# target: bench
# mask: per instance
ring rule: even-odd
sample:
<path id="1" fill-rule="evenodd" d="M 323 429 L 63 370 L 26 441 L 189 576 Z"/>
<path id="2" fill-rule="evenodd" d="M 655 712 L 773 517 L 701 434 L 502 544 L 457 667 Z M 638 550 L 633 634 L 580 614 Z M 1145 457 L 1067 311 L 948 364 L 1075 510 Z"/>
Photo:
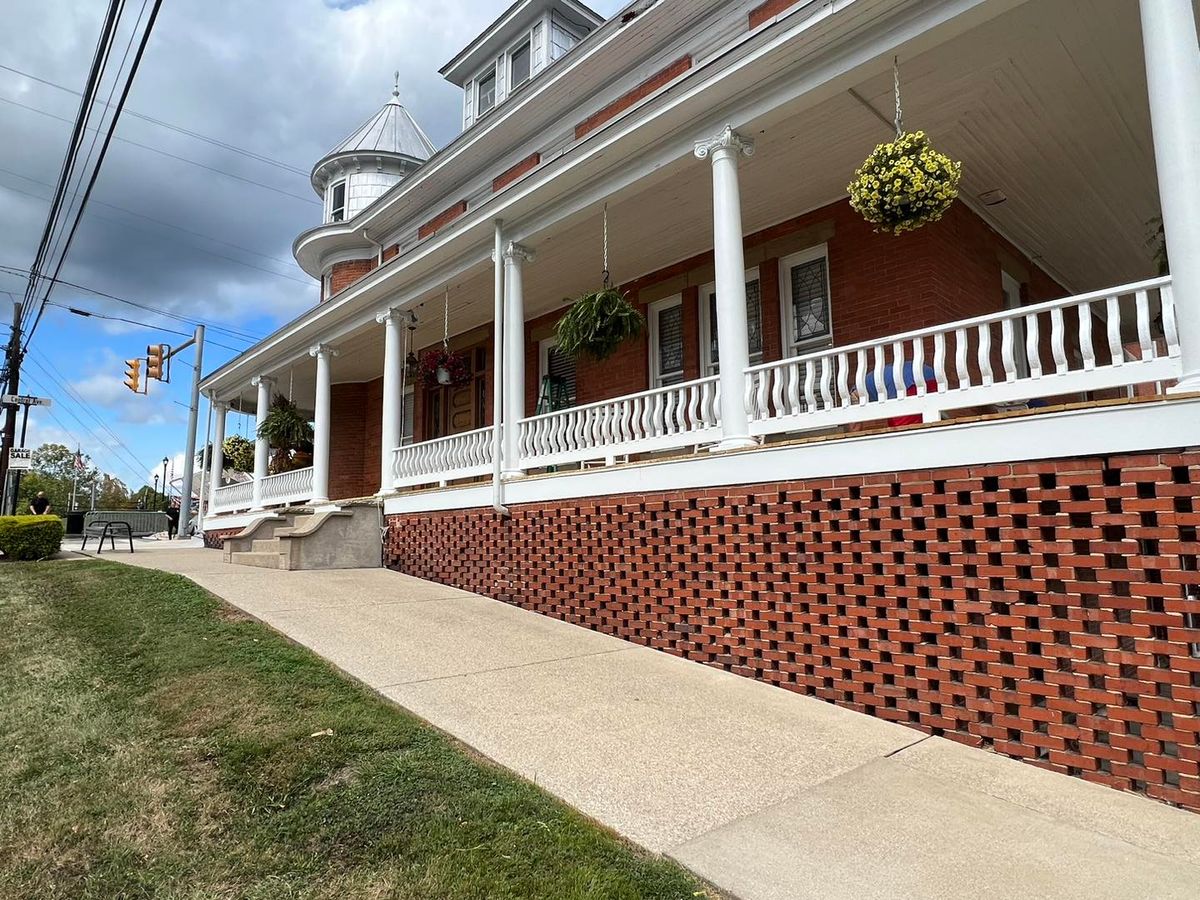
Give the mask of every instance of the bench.
<path id="1" fill-rule="evenodd" d="M 134 553 L 133 540 L 133 530 L 128 522 L 117 520 L 108 520 L 104 521 L 96 521 L 89 524 L 85 524 L 83 541 L 80 550 L 85 550 L 89 537 L 99 536 L 99 542 L 96 555 L 102 554 L 104 540 L 108 538 L 111 543 L 111 547 L 115 552 L 115 543 L 117 532 L 123 529 L 128 540 L 130 553 Z"/>

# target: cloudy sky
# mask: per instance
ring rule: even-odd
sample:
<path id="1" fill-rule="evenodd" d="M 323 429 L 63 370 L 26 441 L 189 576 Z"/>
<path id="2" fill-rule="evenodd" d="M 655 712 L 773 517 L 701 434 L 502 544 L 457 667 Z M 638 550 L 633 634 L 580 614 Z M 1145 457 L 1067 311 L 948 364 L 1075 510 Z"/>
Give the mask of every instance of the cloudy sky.
<path id="1" fill-rule="evenodd" d="M 436 144 L 442 147 L 458 133 L 461 107 L 457 92 L 436 71 L 510 4 L 503 0 L 165 0 L 126 109 L 209 138 L 211 143 L 127 114 L 122 120 L 61 277 L 80 286 L 228 328 L 210 331 L 203 369 L 210 371 L 258 337 L 317 302 L 318 288 L 293 262 L 289 248 L 296 234 L 319 223 L 320 207 L 306 175 L 313 163 L 378 109 L 390 96 L 393 72 L 399 69 L 402 99 Z M 143 326 L 77 316 L 55 306 L 47 310 L 23 369 L 22 392 L 53 398 L 53 409 L 36 411 L 30 421 L 30 445 L 52 440 L 80 447 L 100 466 L 133 486 L 160 469 L 163 456 L 178 459 L 184 442 L 187 390 L 186 369 L 177 367 L 170 387 L 154 383 L 149 397 L 133 395 L 123 387 L 123 359 L 144 354 L 146 343 L 183 341 L 165 329 L 190 331 L 190 326 L 79 289 L 58 285 L 51 302 L 134 320 Z M 33 259 L 76 110 L 82 88 L 106 4 L 93 0 L 6 0 L 0 52 L 0 266 L 26 268 Z M 23 293 L 24 278 L 0 270 L 0 292 Z M 611 16 L 624 0 L 594 0 L 596 11 Z M 229 431 L 251 434 L 251 424 L 230 415 Z M 11 321 L 9 298 L 0 293 L 0 321 Z"/>

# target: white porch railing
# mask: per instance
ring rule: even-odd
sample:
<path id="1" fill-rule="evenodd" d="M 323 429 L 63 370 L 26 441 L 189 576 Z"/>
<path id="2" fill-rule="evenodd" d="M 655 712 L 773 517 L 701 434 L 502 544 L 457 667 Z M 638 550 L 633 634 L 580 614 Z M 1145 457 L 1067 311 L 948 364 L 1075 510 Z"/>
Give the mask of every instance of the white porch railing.
<path id="1" fill-rule="evenodd" d="M 215 501 L 210 512 L 215 513 L 230 512 L 249 509 L 252 505 L 253 487 L 253 481 L 244 481 L 218 487 L 215 492 Z"/>
<path id="2" fill-rule="evenodd" d="M 262 501 L 264 505 L 280 505 L 308 500 L 312 498 L 313 468 L 309 467 L 267 476 L 262 483 Z"/>
<path id="3" fill-rule="evenodd" d="M 493 428 L 487 427 L 424 442 L 400 447 L 393 451 L 392 469 L 395 488 L 441 483 L 486 474 L 492 470 Z"/>
<path id="4" fill-rule="evenodd" d="M 815 429 L 852 422 L 919 414 L 929 422 L 950 409 L 1026 401 L 1168 380 L 1180 374 L 1179 349 L 1169 276 L 1099 291 L 749 367 L 745 398 L 754 435 Z"/>
<path id="5" fill-rule="evenodd" d="M 611 463 L 615 456 L 635 452 L 648 452 L 694 445 L 720 439 L 720 401 L 718 376 L 704 378 L 581 406 L 564 409 L 525 419 L 521 423 L 521 467 L 525 469 L 599 459 Z"/>

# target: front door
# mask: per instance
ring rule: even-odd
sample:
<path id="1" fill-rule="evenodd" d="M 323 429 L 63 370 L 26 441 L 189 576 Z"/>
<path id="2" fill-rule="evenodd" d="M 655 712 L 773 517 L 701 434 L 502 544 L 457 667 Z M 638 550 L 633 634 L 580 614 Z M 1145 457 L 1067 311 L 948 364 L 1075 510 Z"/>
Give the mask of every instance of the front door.
<path id="1" fill-rule="evenodd" d="M 471 375 L 465 384 L 427 389 L 425 424 L 426 439 L 433 439 L 480 428 L 486 424 L 488 355 L 487 343 L 483 343 L 462 351 L 467 357 Z"/>

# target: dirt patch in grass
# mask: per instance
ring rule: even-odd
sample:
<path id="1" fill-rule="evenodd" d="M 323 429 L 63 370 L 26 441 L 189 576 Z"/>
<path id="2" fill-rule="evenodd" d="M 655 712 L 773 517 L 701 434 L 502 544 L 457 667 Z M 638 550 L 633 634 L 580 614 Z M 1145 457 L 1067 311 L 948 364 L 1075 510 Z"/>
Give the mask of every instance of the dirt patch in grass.
<path id="1" fill-rule="evenodd" d="M 184 579 L 103 561 L 0 566 L 0 738 L 0 897 L 325 898 L 688 898 L 711 895 L 679 867 L 633 848 L 530 785 L 470 755 L 451 741 Z"/>

